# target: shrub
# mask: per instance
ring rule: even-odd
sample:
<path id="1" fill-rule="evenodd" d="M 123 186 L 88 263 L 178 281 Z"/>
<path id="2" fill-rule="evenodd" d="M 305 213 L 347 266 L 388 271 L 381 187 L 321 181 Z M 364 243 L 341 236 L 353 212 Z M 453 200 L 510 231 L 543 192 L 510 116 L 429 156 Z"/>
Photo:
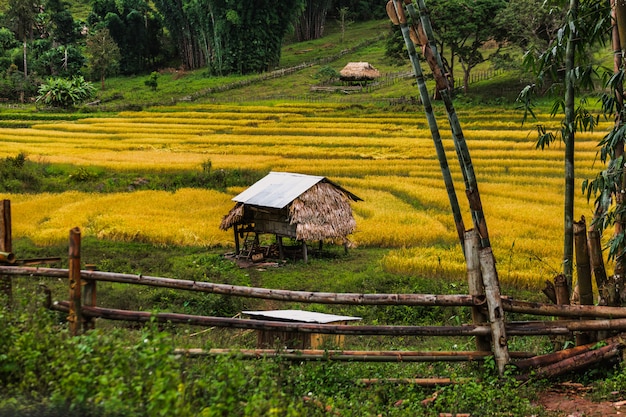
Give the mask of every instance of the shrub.
<path id="1" fill-rule="evenodd" d="M 38 92 L 39 94 L 36 101 L 52 107 L 71 108 L 93 97 L 95 93 L 95 88 L 92 83 L 85 81 L 84 77 L 78 76 L 71 79 L 57 78 L 49 78 L 47 82 L 41 85 Z"/>

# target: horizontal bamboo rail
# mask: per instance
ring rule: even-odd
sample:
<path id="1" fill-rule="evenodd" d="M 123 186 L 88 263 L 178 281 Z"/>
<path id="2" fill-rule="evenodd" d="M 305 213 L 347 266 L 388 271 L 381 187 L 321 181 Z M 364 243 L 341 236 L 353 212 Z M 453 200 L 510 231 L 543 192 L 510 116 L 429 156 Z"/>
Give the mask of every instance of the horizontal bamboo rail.
<path id="1" fill-rule="evenodd" d="M 489 325 L 433 326 L 362 325 L 346 325 L 281 322 L 264 320 L 229 318 L 191 315 L 176 313 L 157 313 L 116 309 L 88 306 L 82 306 L 82 313 L 84 317 L 99 318 L 122 321 L 148 322 L 152 320 L 161 323 L 169 323 L 244 329 L 310 333 L 354 335 L 403 336 L 482 336 L 490 334 L 491 330 Z M 506 323 L 507 335 L 516 336 L 569 335 L 574 331 L 615 330 L 626 330 L 626 319 L 616 320 L 588 320 L 518 322 Z M 50 305 L 51 309 L 64 312 L 69 312 L 69 303 L 65 301 L 60 301 Z"/>
<path id="2" fill-rule="evenodd" d="M 331 304 L 364 305 L 398 305 L 421 306 L 479 306 L 485 303 L 484 297 L 463 294 L 457 295 L 411 294 L 376 294 L 316 292 L 258 288 L 187 280 L 88 270 L 82 270 L 80 276 L 84 279 L 179 289 L 233 296 L 268 299 L 284 301 Z M 0 274 L 63 278 L 68 278 L 68 269 L 0 266 Z"/>
<path id="3" fill-rule="evenodd" d="M 331 350 L 304 349 L 302 350 L 290 349 L 214 349 L 175 349 L 174 353 L 180 355 L 191 357 L 198 357 L 228 355 L 235 355 L 240 358 L 247 359 L 254 359 L 280 357 L 287 360 L 302 361 L 319 361 L 323 360 L 332 361 L 379 362 L 433 362 L 482 361 L 487 357 L 493 356 L 493 352 L 487 351 L 373 351 Z M 531 352 L 514 352 L 511 357 L 525 359 L 535 356 Z"/>
<path id="4" fill-rule="evenodd" d="M 244 329 L 264 330 L 290 332 L 357 335 L 402 336 L 468 336 L 485 335 L 490 333 L 490 327 L 470 325 L 462 326 L 417 326 L 373 325 L 347 325 L 325 324 L 299 323 L 260 320 L 190 315 L 177 313 L 154 313 L 142 311 L 133 311 L 98 307 L 82 306 L 82 313 L 84 317 L 101 318 L 112 320 L 144 322 L 155 321 L 159 323 L 169 323 Z M 64 312 L 69 312 L 69 302 L 61 301 L 52 304 L 51 309 Z"/>
<path id="5" fill-rule="evenodd" d="M 187 280 L 88 270 L 80 270 L 83 279 L 171 288 L 235 296 L 286 301 L 329 304 L 372 305 L 454 306 L 482 307 L 485 303 L 484 296 L 416 294 L 380 294 L 334 293 L 281 290 L 239 286 Z M 604 306 L 560 305 L 521 301 L 502 296 L 502 307 L 504 311 L 509 312 L 542 316 L 553 316 L 577 318 L 581 317 L 615 319 L 626 319 L 626 308 Z M 0 266 L 0 275 L 32 276 L 58 278 L 69 278 L 69 269 L 17 266 Z"/>

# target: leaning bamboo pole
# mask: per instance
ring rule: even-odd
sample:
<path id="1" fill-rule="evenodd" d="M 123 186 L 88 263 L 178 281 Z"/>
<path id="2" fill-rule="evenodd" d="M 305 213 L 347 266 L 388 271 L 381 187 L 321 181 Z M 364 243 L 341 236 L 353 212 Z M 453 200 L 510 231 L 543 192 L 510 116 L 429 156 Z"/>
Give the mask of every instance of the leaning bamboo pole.
<path id="1" fill-rule="evenodd" d="M 587 368 L 594 364 L 618 359 L 623 349 L 623 344 L 620 342 L 616 342 L 597 349 L 588 351 L 563 360 L 544 367 L 539 368 L 533 371 L 532 377 L 537 379 L 552 378 L 574 371 Z M 527 379 L 531 377 L 530 375 L 524 375 L 519 379 Z"/>
<path id="2" fill-rule="evenodd" d="M 450 95 L 449 83 L 445 75 L 445 71 L 441 57 L 436 45 L 428 10 L 424 0 L 417 0 L 419 15 L 411 0 L 404 1 L 415 28 L 420 22 L 425 38 L 422 42 L 434 53 L 435 60 L 427 60 L 437 84 L 445 88 L 438 87 L 446 109 L 457 155 L 465 183 L 467 197 L 472 215 L 474 227 L 480 235 L 482 248 L 491 247 L 489 235 L 473 165 L 461 125 Z"/>
<path id="3" fill-rule="evenodd" d="M 450 203 L 457 232 L 458 237 L 462 248 L 464 250 L 464 238 L 465 228 L 458 201 L 447 158 L 437 123 L 423 73 L 411 35 L 409 27 L 402 7 L 397 0 L 390 0 L 387 4 L 387 13 L 394 24 L 400 26 L 413 69 L 420 96 L 431 134 Z"/>
<path id="4" fill-rule="evenodd" d="M 278 289 L 270 289 L 223 284 L 140 275 L 88 270 L 81 270 L 81 275 L 84 279 L 169 288 L 234 296 L 294 302 L 357 305 L 401 305 L 424 306 L 478 306 L 485 303 L 484 297 L 463 294 L 455 295 L 421 294 L 389 294 L 339 293 L 300 291 L 294 291 Z M 0 274 L 62 278 L 68 278 L 68 269 L 25 267 L 0 266 Z"/>
<path id="5" fill-rule="evenodd" d="M 541 355 L 519 360 L 513 363 L 519 369 L 524 370 L 532 368 L 544 367 L 578 355 L 598 348 L 598 343 L 594 342 L 586 345 L 577 346 L 569 349 L 561 350 L 547 354 Z M 601 341 L 607 345 L 623 341 L 623 335 L 619 335 Z"/>

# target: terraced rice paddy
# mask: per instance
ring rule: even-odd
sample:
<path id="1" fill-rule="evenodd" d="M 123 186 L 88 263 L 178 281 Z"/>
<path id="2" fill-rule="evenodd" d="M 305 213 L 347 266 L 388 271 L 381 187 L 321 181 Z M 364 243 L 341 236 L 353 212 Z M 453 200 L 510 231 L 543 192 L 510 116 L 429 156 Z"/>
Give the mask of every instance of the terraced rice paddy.
<path id="1" fill-rule="evenodd" d="M 455 277 L 464 275 L 463 260 L 430 132 L 422 112 L 395 112 L 366 107 L 334 104 L 290 104 L 269 106 L 197 105 L 192 107 L 158 108 L 143 112 L 125 112 L 111 117 L 37 123 L 30 128 L 0 128 L 0 158 L 24 152 L 32 160 L 102 167 L 118 170 L 174 171 L 181 169 L 200 169 L 202 163 L 210 159 L 213 169 L 249 168 L 263 172 L 284 171 L 326 176 L 365 200 L 353 205 L 359 230 L 351 237 L 356 245 L 394 248 L 382 262 L 383 267 L 412 274 Z M 484 108 L 458 111 L 472 157 L 501 280 L 536 286 L 559 270 L 562 255 L 563 145 L 558 143 L 543 151 L 534 149 L 533 125 L 521 126 L 521 113 L 501 108 Z M 232 246 L 232 235 L 217 228 L 222 217 L 232 206 L 231 198 L 241 190 L 236 188 L 224 193 L 200 190 L 181 190 L 175 193 L 148 191 L 115 194 L 1 195 L 12 200 L 14 237 L 26 236 L 41 244 L 62 241 L 74 225 L 82 228 L 83 234 L 113 239 L 149 241 L 161 245 L 177 245 Z M 611 124 L 607 121 L 594 132 L 577 135 L 577 186 L 603 168 L 596 159 L 596 145 Z M 471 226 L 463 184 L 445 116 L 441 111 L 439 121 L 467 227 Z M 591 218 L 592 208 L 581 193 L 577 195 L 575 217 Z M 560 121 L 547 118 L 541 122 L 556 127 Z"/>

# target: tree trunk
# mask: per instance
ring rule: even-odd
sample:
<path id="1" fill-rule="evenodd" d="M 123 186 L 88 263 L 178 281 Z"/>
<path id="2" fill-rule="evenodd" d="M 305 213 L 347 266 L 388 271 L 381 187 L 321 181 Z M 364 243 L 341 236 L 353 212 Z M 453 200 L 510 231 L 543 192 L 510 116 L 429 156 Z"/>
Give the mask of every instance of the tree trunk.
<path id="1" fill-rule="evenodd" d="M 306 7 L 302 14 L 293 27 L 296 38 L 299 42 L 317 39 L 321 38 L 323 35 L 327 12 L 332 2 L 328 0 L 308 0 Z"/>

